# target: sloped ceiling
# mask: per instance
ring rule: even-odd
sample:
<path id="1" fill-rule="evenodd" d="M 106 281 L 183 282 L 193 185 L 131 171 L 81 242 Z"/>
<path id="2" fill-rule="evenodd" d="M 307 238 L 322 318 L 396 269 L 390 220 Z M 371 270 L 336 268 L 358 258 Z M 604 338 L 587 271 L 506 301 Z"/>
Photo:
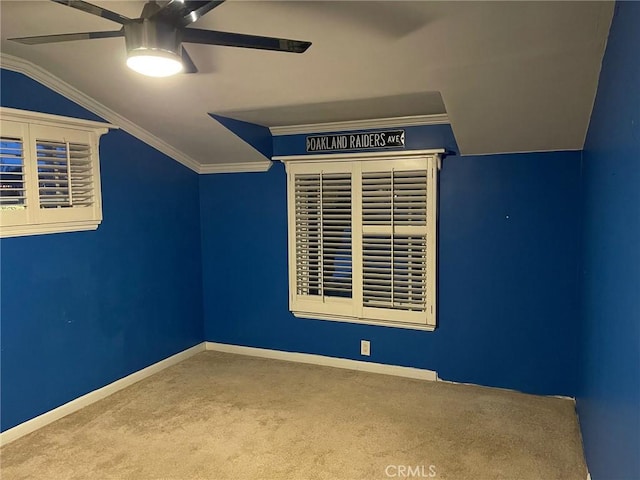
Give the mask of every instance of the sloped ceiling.
<path id="1" fill-rule="evenodd" d="M 197 21 L 194 27 L 312 41 L 312 47 L 303 55 L 224 47 L 185 44 L 200 73 L 154 80 L 132 72 L 125 65 L 126 54 L 123 37 L 35 46 L 21 45 L 5 40 L 10 37 L 118 29 L 112 22 L 52 2 L 1 1 L 2 54 L 27 61 L 48 72 L 126 121 L 128 127 L 167 147 L 164 151 L 197 171 L 201 166 L 225 169 L 236 164 L 245 169 L 265 164 L 265 158 L 208 115 L 214 113 L 268 126 L 296 123 L 321 123 L 356 119 L 447 113 L 462 154 L 476 154 L 577 149 L 583 148 L 614 4 L 610 2 L 453 2 L 240 1 L 229 0 Z M 129 17 L 138 17 L 145 2 L 95 1 L 100 5 Z"/>

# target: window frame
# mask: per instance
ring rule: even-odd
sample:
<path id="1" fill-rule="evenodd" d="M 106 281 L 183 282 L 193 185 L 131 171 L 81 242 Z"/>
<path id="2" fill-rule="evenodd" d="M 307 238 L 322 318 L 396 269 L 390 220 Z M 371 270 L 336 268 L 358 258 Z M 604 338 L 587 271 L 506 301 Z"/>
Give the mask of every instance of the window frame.
<path id="1" fill-rule="evenodd" d="M 99 155 L 99 140 L 102 135 L 117 127 L 111 124 L 23 110 L 0 107 L 0 132 L 3 138 L 16 137 L 22 140 L 23 182 L 26 207 L 19 209 L 0 208 L 0 238 L 68 232 L 95 230 L 102 221 L 102 209 Z M 43 208 L 40 195 L 37 144 L 48 141 L 56 141 L 67 143 L 66 148 L 72 143 L 78 143 L 89 146 L 90 187 L 92 191 L 93 200 L 91 206 L 55 208 Z"/>
<path id="2" fill-rule="evenodd" d="M 272 159 L 284 162 L 287 173 L 289 310 L 297 317 L 432 331 L 436 328 L 437 270 L 437 219 L 438 177 L 443 149 L 382 152 L 345 153 L 313 155 L 277 156 Z M 405 311 L 394 308 L 371 307 L 363 305 L 363 243 L 365 227 L 362 212 L 362 173 L 376 171 L 393 171 L 423 170 L 427 171 L 427 190 L 426 195 L 427 221 L 424 228 L 425 244 L 426 289 L 425 312 Z M 295 175 L 317 174 L 318 173 L 351 173 L 351 236 L 352 294 L 351 298 L 299 295 L 296 280 L 297 271 L 296 242 Z M 391 226 L 391 239 L 403 235 L 401 227 Z"/>

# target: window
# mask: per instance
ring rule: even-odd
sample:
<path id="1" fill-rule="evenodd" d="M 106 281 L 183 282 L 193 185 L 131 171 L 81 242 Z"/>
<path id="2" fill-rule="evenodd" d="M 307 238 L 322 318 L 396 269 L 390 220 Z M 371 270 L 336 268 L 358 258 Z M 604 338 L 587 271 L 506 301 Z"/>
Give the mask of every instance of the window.
<path id="1" fill-rule="evenodd" d="M 0 108 L 0 237 L 6 237 L 97 229 L 102 218 L 99 173 L 98 144 L 100 136 L 115 127 L 108 124 L 4 108 Z"/>
<path id="2" fill-rule="evenodd" d="M 287 165 L 288 187 L 290 309 L 296 316 L 430 330 L 435 328 L 436 308 L 436 222 L 437 176 L 440 151 L 407 152 L 279 157 Z"/>

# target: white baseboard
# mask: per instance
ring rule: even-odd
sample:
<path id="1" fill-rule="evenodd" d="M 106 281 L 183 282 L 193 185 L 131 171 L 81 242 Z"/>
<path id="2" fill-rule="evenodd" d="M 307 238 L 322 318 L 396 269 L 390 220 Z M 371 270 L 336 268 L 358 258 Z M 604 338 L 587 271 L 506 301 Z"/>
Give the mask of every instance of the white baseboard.
<path id="1" fill-rule="evenodd" d="M 280 360 L 354 370 L 390 375 L 423 380 L 436 381 L 438 374 L 434 371 L 410 367 L 399 366 L 376 363 L 318 355 L 242 346 L 211 342 L 206 342 L 206 350 L 208 350 L 266 358 Z"/>
<path id="2" fill-rule="evenodd" d="M 204 342 L 131 374 L 105 386 L 84 395 L 12 428 L 0 433 L 0 445 L 5 445 L 17 439 L 87 406 L 154 374 L 166 368 L 174 365 L 206 349 Z"/>
<path id="3" fill-rule="evenodd" d="M 409 367 L 390 365 L 310 354 L 283 351 L 210 342 L 204 342 L 199 344 L 127 376 L 103 387 L 88 393 L 69 402 L 5 431 L 0 434 L 0 445 L 5 445 L 17 439 L 81 409 L 133 384 L 205 350 L 209 350 L 309 364 L 376 373 L 430 381 L 434 381 L 438 379 L 435 371 Z"/>
<path id="4" fill-rule="evenodd" d="M 492 386 L 474 383 L 453 381 L 444 379 L 438 377 L 439 382 L 457 385 L 475 386 L 476 387 L 489 388 L 495 390 L 502 390 L 502 391 L 518 393 L 528 395 L 533 395 L 542 397 L 555 398 L 570 401 L 575 405 L 576 399 L 572 397 L 561 395 L 551 395 L 535 394 L 522 391 L 510 388 Z"/>

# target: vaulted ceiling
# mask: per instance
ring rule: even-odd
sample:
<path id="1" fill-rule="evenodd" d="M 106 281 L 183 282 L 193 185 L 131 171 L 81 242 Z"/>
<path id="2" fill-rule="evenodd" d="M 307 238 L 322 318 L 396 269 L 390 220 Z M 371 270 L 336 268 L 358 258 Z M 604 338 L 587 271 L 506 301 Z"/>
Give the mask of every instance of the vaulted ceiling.
<path id="1" fill-rule="evenodd" d="M 228 0 L 198 20 L 192 27 L 312 41 L 313 45 L 303 55 L 217 46 L 185 45 L 200 72 L 165 78 L 147 78 L 128 69 L 123 37 L 31 46 L 22 45 L 6 40 L 11 37 L 119 29 L 114 22 L 48 1 L 0 1 L 3 65 L 47 72 L 102 109 L 103 116 L 142 138 L 195 170 L 228 169 L 236 163 L 246 169 L 266 163 L 263 156 L 208 115 L 214 113 L 267 126 L 320 123 L 377 118 L 447 114 L 462 154 L 473 154 L 582 149 L 588 126 L 613 9 L 613 2 L 555 2 L 249 1 Z M 131 18 L 140 16 L 144 2 L 98 1 L 92 2 Z"/>

